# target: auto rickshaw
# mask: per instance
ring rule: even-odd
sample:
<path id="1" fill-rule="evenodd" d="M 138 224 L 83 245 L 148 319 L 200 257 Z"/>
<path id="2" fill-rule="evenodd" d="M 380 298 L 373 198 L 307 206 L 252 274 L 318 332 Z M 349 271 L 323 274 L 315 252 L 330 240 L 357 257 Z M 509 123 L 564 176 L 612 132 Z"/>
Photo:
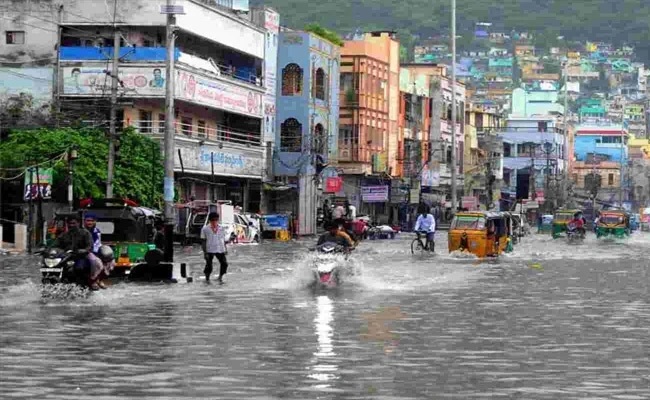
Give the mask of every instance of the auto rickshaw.
<path id="1" fill-rule="evenodd" d="M 121 199 L 101 199 L 90 202 L 82 209 L 83 215 L 94 214 L 101 234 L 102 244 L 110 245 L 113 250 L 116 258 L 116 263 L 112 275 L 117 277 L 127 275 L 132 267 L 145 262 L 146 254 L 156 248 L 153 239 L 156 221 L 160 218 L 160 212 L 139 206 L 132 202 L 126 202 Z"/>
<path id="2" fill-rule="evenodd" d="M 553 217 L 552 228 L 552 238 L 556 239 L 561 237 L 563 233 L 566 233 L 567 227 L 568 222 L 572 220 L 574 215 L 579 212 L 582 212 L 582 210 L 576 209 L 563 209 L 556 211 Z"/>
<path id="3" fill-rule="evenodd" d="M 628 212 L 620 210 L 604 210 L 606 211 L 601 211 L 596 230 L 597 238 L 609 238 L 613 237 L 618 238 L 624 238 L 630 236 L 630 215 Z"/>
<path id="4" fill-rule="evenodd" d="M 457 214 L 452 221 L 448 234 L 448 249 L 450 252 L 455 251 L 466 251 L 475 255 L 480 258 L 491 257 L 495 257 L 504 252 L 509 244 L 507 220 L 503 213 L 499 213 L 479 211 L 461 212 Z"/>

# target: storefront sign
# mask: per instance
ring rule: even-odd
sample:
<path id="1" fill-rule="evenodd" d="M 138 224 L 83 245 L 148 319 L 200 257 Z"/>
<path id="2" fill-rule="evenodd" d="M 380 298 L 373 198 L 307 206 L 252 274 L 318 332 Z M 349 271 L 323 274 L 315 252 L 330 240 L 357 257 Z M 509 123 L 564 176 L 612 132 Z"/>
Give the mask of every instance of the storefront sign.
<path id="1" fill-rule="evenodd" d="M 25 174 L 24 187 L 24 200 L 34 200 L 40 198 L 45 200 L 51 198 L 53 175 L 53 171 L 51 168 L 45 169 L 39 169 L 38 174 L 36 172 L 36 168 L 28 169 Z"/>
<path id="2" fill-rule="evenodd" d="M 255 92 L 235 85 L 203 77 L 199 75 L 184 71 L 178 69 L 175 87 L 175 96 L 181 99 L 195 102 L 199 104 L 206 105 L 238 113 L 254 116 L 260 118 L 262 117 L 262 98 L 261 94 Z"/>
<path id="3" fill-rule="evenodd" d="M 424 187 L 438 187 L 440 184 L 440 172 L 432 169 L 431 166 L 425 166 L 421 173 L 421 185 Z"/>
<path id="4" fill-rule="evenodd" d="M 262 149 L 243 150 L 234 148 L 230 148 L 226 144 L 222 150 L 217 145 L 207 145 L 199 146 L 198 144 L 177 142 L 176 146 L 180 151 L 182 159 L 182 166 L 185 170 L 194 173 L 211 174 L 213 170 L 215 175 L 225 176 L 254 177 L 261 177 L 263 167 L 262 158 Z M 177 170 L 181 168 L 181 161 L 177 154 L 175 162 L 175 167 Z"/>
<path id="5" fill-rule="evenodd" d="M 330 177 L 326 178 L 325 183 L 326 183 L 324 192 L 327 193 L 337 193 L 341 191 L 342 189 L 343 183 L 342 178 L 338 177 Z"/>
<path id="6" fill-rule="evenodd" d="M 363 202 L 369 203 L 376 202 L 384 202 L 388 201 L 389 191 L 389 185 L 383 185 L 379 186 L 361 186 L 361 195 Z"/>
<path id="7" fill-rule="evenodd" d="M 478 205 L 478 201 L 476 197 L 470 196 L 463 196 L 461 201 L 462 207 L 468 210 L 476 210 Z"/>
<path id="8" fill-rule="evenodd" d="M 111 66 L 106 64 L 96 65 L 98 66 L 67 67 L 62 68 L 63 72 L 63 95 L 107 95 L 110 93 L 112 81 L 110 74 Z M 120 96 L 163 96 L 165 89 L 165 68 L 151 67 L 147 68 L 143 67 L 128 67 L 120 66 L 118 73 L 119 79 L 118 92 Z"/>

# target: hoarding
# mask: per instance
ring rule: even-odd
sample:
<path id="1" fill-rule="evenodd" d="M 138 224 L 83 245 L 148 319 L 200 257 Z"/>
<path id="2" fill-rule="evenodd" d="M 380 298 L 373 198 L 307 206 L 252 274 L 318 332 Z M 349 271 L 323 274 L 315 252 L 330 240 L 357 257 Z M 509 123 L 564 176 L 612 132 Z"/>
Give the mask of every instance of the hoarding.
<path id="1" fill-rule="evenodd" d="M 106 95 L 110 93 L 112 81 L 110 74 L 111 69 L 110 65 L 105 64 L 94 66 L 63 67 L 63 95 Z M 118 92 L 120 96 L 144 97 L 148 96 L 164 96 L 165 90 L 165 68 L 153 67 L 121 67 L 118 71 Z"/>

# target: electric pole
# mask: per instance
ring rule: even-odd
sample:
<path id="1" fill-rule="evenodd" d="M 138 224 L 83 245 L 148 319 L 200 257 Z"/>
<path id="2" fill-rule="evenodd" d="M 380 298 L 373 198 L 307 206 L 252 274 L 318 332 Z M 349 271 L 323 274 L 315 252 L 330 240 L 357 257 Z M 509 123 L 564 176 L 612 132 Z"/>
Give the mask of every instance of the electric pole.
<path id="1" fill-rule="evenodd" d="M 120 48 L 120 33 L 118 29 L 114 28 L 114 41 L 112 65 L 112 69 L 110 73 L 111 77 L 110 120 L 109 145 L 108 166 L 106 188 L 106 198 L 113 198 L 113 188 L 115 157 L 115 141 L 117 137 L 116 129 L 117 107 L 117 98 L 119 74 Z"/>
<path id="2" fill-rule="evenodd" d="M 567 191 L 569 162 L 568 146 L 569 130 L 569 120 L 568 97 L 568 57 L 564 65 L 565 86 L 564 91 L 564 129 L 563 152 L 564 164 L 562 186 L 561 194 L 560 196 L 562 200 L 562 206 L 565 206 L 566 202 L 565 199 L 569 200 L 566 191 Z"/>
<path id="3" fill-rule="evenodd" d="M 174 0 L 167 0 L 167 6 L 165 10 L 167 14 L 166 27 L 166 47 L 167 51 L 166 64 L 166 81 L 165 114 L 164 155 L 164 168 L 165 172 L 164 183 L 164 200 L 165 234 L 166 243 L 165 250 L 165 260 L 169 262 L 173 261 L 174 202 L 174 174 L 175 144 L 174 140 L 175 132 L 174 109 L 174 72 L 175 40 L 176 36 L 175 31 L 175 13 Z"/>
<path id="4" fill-rule="evenodd" d="M 452 0 L 451 27 L 451 37 L 452 65 L 451 69 L 452 81 L 452 92 L 451 139 L 451 145 L 452 149 L 451 156 L 451 207 L 452 217 L 457 212 L 456 174 L 456 121 L 457 117 L 456 90 L 456 73 L 455 69 L 456 59 L 456 0 Z"/>

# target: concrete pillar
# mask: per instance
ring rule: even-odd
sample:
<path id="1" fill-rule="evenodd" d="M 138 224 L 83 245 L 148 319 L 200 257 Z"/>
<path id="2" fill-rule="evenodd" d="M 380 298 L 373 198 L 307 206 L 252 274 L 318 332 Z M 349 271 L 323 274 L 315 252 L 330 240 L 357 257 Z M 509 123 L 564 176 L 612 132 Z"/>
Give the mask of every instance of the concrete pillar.
<path id="1" fill-rule="evenodd" d="M 249 210 L 250 189 L 250 179 L 244 179 L 243 198 L 242 211 L 244 212 L 248 212 Z"/>
<path id="2" fill-rule="evenodd" d="M 298 235 L 312 235 L 316 234 L 316 202 L 317 198 L 316 187 L 312 174 L 305 176 L 300 176 L 299 181 L 298 217 L 299 226 L 298 227 Z"/>
<path id="3" fill-rule="evenodd" d="M 14 247 L 16 251 L 22 252 L 26 251 L 27 247 L 28 236 L 27 231 L 27 224 L 20 224 L 16 223 L 14 227 L 15 231 L 15 238 Z"/>

